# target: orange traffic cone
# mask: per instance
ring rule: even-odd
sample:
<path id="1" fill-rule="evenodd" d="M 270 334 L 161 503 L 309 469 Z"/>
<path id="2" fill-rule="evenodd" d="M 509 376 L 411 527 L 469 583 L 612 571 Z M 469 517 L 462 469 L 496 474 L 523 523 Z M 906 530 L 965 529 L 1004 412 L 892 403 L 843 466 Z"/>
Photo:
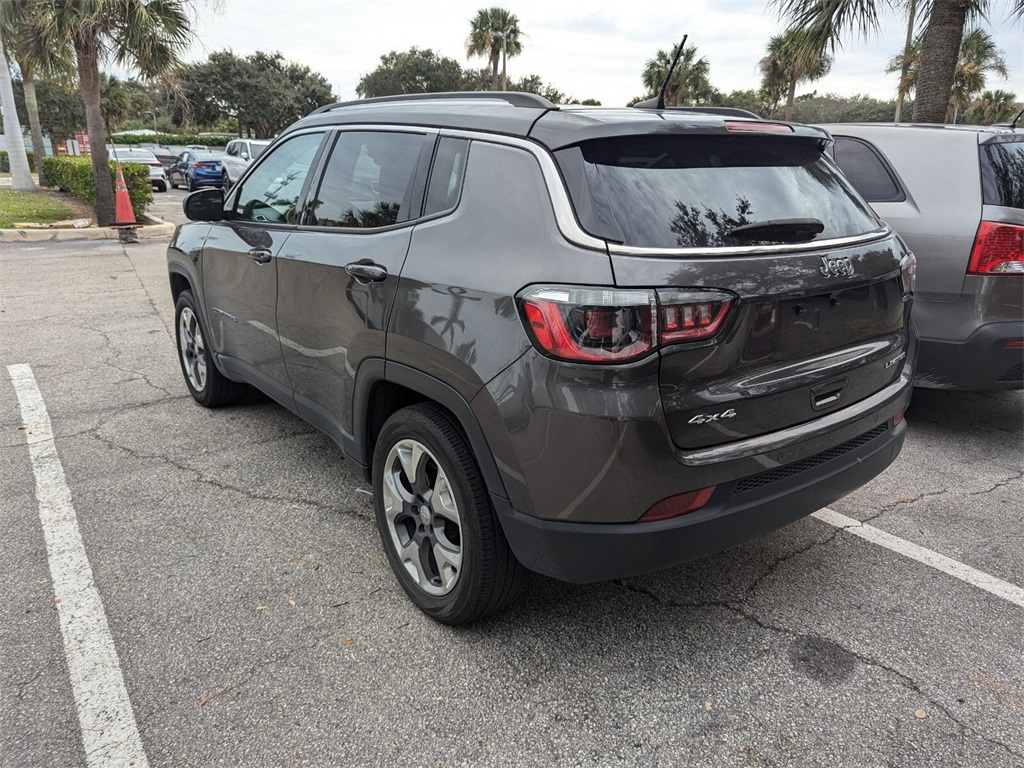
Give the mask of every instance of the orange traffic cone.
<path id="1" fill-rule="evenodd" d="M 119 163 L 116 169 L 115 188 L 115 225 L 136 225 L 136 221 L 121 167 Z"/>

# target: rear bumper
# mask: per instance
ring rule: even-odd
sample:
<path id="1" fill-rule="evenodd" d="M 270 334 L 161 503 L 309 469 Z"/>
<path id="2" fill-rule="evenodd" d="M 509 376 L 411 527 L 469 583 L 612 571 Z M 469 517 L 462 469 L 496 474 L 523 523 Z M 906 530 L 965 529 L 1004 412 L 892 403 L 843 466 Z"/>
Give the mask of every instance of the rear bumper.
<path id="1" fill-rule="evenodd" d="M 963 341 L 921 338 L 919 360 L 915 384 L 923 387 L 974 390 L 1024 389 L 1024 347 L 1006 347 L 1006 342 L 1024 340 L 1024 320 L 984 324 Z"/>
<path id="2" fill-rule="evenodd" d="M 584 583 L 627 577 L 661 570 L 713 554 L 786 525 L 813 512 L 865 484 L 888 467 L 896 459 L 902 447 L 907 426 L 904 420 L 892 427 L 891 420 L 843 444 L 815 456 L 720 486 L 705 507 L 686 516 L 658 522 L 619 524 L 591 524 L 543 520 L 517 512 L 503 497 L 492 497 L 507 538 L 518 560 L 531 570 L 565 581 Z"/>

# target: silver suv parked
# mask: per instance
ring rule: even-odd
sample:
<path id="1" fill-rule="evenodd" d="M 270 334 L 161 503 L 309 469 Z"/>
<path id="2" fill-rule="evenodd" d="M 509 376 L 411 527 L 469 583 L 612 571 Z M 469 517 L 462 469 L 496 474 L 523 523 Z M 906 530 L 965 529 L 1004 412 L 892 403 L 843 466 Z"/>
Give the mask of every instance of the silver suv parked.
<path id="1" fill-rule="evenodd" d="M 237 139 L 228 143 L 225 149 L 225 154 L 221 161 L 223 187 L 228 188 L 239 179 L 246 169 L 269 145 L 270 141 L 247 139 Z"/>
<path id="2" fill-rule="evenodd" d="M 372 485 L 382 546 L 401 585 L 416 605 L 440 622 L 463 623 L 496 611 L 514 599 L 526 570 L 583 583 L 650 572 L 709 554 L 794 521 L 869 481 L 896 459 L 904 439 L 917 342 L 910 318 L 915 260 L 824 155 L 830 141 L 822 130 L 741 117 L 674 110 L 561 108 L 530 94 L 459 93 L 360 101 L 322 108 L 285 131 L 231 188 L 196 191 L 183 204 L 192 222 L 179 227 L 167 251 L 179 356 L 188 390 L 203 406 L 225 405 L 251 384 L 334 438 L 355 470 Z"/>
<path id="3" fill-rule="evenodd" d="M 880 216 L 902 236 L 919 260 L 919 277 L 915 299 L 914 319 L 921 335 L 921 350 L 916 382 L 919 386 L 984 390 L 1024 388 L 1024 132 L 1007 128 L 966 126 L 863 124 L 822 125 L 835 137 L 834 158 L 847 177 Z"/>

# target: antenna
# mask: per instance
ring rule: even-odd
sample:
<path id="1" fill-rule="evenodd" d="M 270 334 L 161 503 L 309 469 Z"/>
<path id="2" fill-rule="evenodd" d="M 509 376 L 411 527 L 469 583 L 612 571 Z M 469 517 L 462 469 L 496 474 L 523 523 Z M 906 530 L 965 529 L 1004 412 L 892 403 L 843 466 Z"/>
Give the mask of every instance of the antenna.
<path id="1" fill-rule="evenodd" d="M 1021 110 L 1016 116 L 1010 124 L 1010 129 L 1016 130 L 1017 124 L 1018 122 L 1024 114 L 1024 110 Z"/>
<path id="2" fill-rule="evenodd" d="M 665 95 L 670 79 L 681 56 L 689 35 L 684 35 L 670 66 L 656 98 L 638 102 L 632 106 L 635 108 L 642 109 L 654 109 L 661 110 L 665 109 Z"/>

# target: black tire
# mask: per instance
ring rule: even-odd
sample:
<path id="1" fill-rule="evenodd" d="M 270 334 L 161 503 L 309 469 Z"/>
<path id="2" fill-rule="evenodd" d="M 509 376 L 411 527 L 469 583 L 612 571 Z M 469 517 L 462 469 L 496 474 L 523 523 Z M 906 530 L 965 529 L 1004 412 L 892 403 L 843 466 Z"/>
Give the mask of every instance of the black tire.
<path id="1" fill-rule="evenodd" d="M 161 183 L 156 186 L 157 191 L 163 193 L 167 192 L 167 186 L 165 183 Z"/>
<path id="2" fill-rule="evenodd" d="M 496 516 L 476 460 L 463 432 L 446 411 L 432 404 L 418 404 L 398 411 L 385 422 L 375 446 L 373 465 L 373 491 L 377 523 L 382 543 L 395 575 L 412 602 L 430 617 L 444 624 L 459 625 L 480 619 L 506 608 L 520 592 L 526 572 L 511 551 Z M 445 585 L 445 575 L 433 554 L 439 546 L 454 554 L 452 533 L 457 533 L 458 569 L 449 568 L 450 584 Z M 426 449 L 415 463 L 416 482 L 411 482 L 402 469 L 401 450 L 418 445 Z M 404 549 L 417 553 L 409 561 L 418 572 L 415 577 L 404 563 L 399 551 L 403 537 L 408 541 Z M 392 490 L 385 491 L 386 476 L 402 483 L 400 511 L 395 508 L 398 495 Z M 457 523 L 452 523 L 451 508 L 438 512 L 446 506 L 438 497 L 442 484 L 453 502 Z M 427 494 L 422 491 L 432 476 L 432 486 Z M 385 493 L 391 501 L 391 513 L 386 510 Z"/>
<path id="3" fill-rule="evenodd" d="M 198 187 L 193 179 L 187 179 L 187 192 L 192 192 L 199 188 Z"/>
<path id="4" fill-rule="evenodd" d="M 206 340 L 207 334 L 202 326 L 191 290 L 185 290 L 179 296 L 175 309 L 175 336 L 179 362 L 190 394 L 200 405 L 213 408 L 236 401 L 246 390 L 246 385 L 232 381 L 224 376 L 217 368 Z"/>
<path id="5" fill-rule="evenodd" d="M 173 174 L 169 176 L 170 184 L 172 189 L 178 189 L 179 187 L 178 183 L 174 180 L 174 178 Z"/>

